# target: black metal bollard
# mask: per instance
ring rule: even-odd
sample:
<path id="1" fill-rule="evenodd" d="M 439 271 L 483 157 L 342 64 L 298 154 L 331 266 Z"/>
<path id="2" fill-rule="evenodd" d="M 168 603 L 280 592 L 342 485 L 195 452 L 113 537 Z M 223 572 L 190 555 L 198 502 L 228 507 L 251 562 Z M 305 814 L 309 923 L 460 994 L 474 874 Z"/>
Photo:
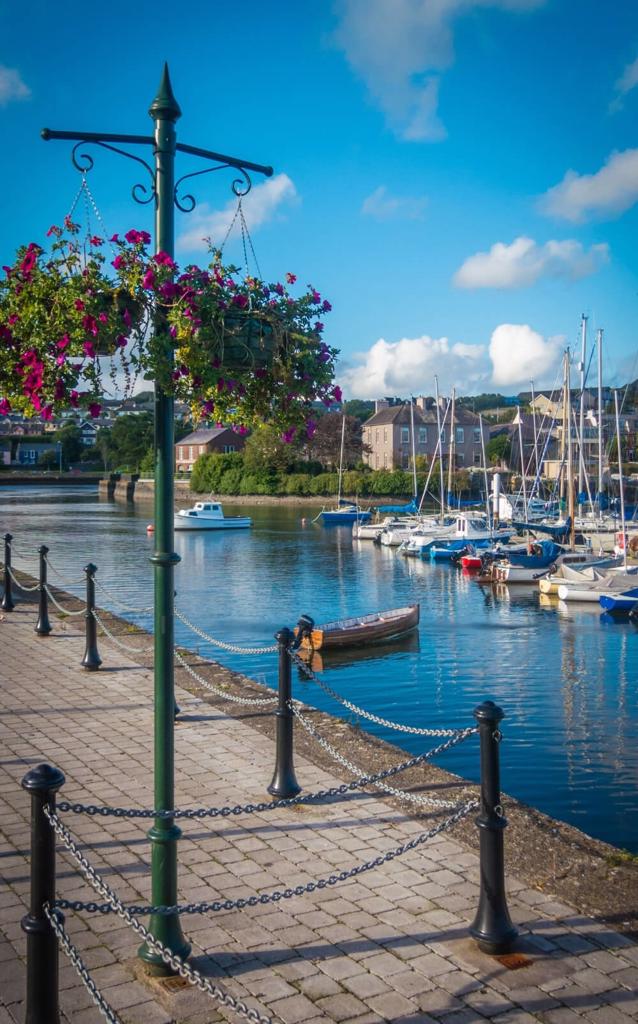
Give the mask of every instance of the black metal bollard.
<path id="1" fill-rule="evenodd" d="M 52 906 L 55 896 L 55 834 L 44 814 L 45 805 L 55 810 L 55 793 L 66 781 L 60 770 L 47 764 L 40 764 L 24 776 L 21 786 L 31 794 L 31 839 L 30 906 L 29 913 L 22 918 L 21 926 L 27 937 L 27 983 L 25 1024 L 59 1024 L 58 963 L 58 941 L 54 931 L 43 910 L 44 903 Z"/>
<path id="2" fill-rule="evenodd" d="M 12 535 L 8 532 L 4 538 L 4 589 L 2 601 L 0 605 L 4 611 L 12 611 L 15 606 L 12 596 L 11 561 L 11 547 Z"/>
<path id="3" fill-rule="evenodd" d="M 97 646 L 97 623 L 94 615 L 95 603 L 95 574 L 98 568 L 90 562 L 84 569 L 86 576 L 86 596 L 85 629 L 86 642 L 84 655 L 81 662 L 82 666 L 89 671 L 97 671 L 102 663 Z"/>
<path id="4" fill-rule="evenodd" d="M 40 562 L 39 563 L 39 604 L 38 619 L 35 628 L 35 632 L 39 635 L 44 636 L 48 636 L 52 630 L 49 619 L 48 612 L 47 578 L 47 566 L 46 559 L 49 549 L 46 545 L 42 545 L 39 549 Z"/>
<path id="5" fill-rule="evenodd" d="M 481 769 L 481 810 L 476 820 L 480 837 L 480 895 L 478 909 L 470 931 L 482 952 L 492 955 L 500 955 L 510 952 L 518 933 L 510 918 L 506 900 L 504 870 L 504 830 L 507 825 L 500 803 L 499 744 L 502 736 L 498 727 L 505 713 L 491 701 L 486 701 L 475 709 L 474 716 L 479 725 Z"/>
<path id="6" fill-rule="evenodd" d="M 279 645 L 279 686 L 278 693 L 279 701 L 276 715 L 276 762 L 273 777 L 268 789 L 269 793 L 281 799 L 288 799 L 297 795 L 302 790 L 296 779 L 293 760 L 293 713 L 290 706 L 291 696 L 291 663 L 288 651 L 294 636 L 289 628 L 285 627 L 274 636 Z"/>

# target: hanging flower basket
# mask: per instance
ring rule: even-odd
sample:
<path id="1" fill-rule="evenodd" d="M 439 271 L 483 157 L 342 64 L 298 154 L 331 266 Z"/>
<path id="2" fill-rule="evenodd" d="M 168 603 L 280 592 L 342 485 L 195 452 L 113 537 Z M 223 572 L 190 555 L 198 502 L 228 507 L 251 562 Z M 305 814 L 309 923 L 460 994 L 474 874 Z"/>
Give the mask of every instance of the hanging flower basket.
<path id="1" fill-rule="evenodd" d="M 0 285 L 0 415 L 15 410 L 48 418 L 68 407 L 86 406 L 92 415 L 99 415 L 101 398 L 108 386 L 131 391 L 138 376 L 155 381 L 164 391 L 188 403 L 195 418 L 233 424 L 242 432 L 259 421 L 275 422 L 290 440 L 301 427 L 313 432 L 312 406 L 318 399 L 328 404 L 341 394 L 333 383 L 335 350 L 322 341 L 323 323 L 319 318 L 332 308 L 313 287 L 297 298 L 289 292 L 296 276 L 288 274 L 285 282 L 267 284 L 254 277 L 239 277 L 237 267 L 224 265 L 215 249 L 209 267 L 188 266 L 182 274 L 167 253 L 148 255 L 149 235 L 135 230 L 109 240 L 115 255 L 109 262 L 103 250 L 104 240 L 95 236 L 80 244 L 78 226 L 67 219 L 64 228 L 50 228 L 50 252 L 33 243 L 21 249 Z"/>

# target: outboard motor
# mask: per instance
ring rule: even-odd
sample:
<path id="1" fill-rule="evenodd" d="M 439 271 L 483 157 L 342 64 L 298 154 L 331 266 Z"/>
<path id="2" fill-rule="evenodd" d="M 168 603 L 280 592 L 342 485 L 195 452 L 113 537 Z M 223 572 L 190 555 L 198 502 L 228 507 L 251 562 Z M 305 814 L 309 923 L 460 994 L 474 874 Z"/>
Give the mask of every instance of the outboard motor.
<path id="1" fill-rule="evenodd" d="M 293 649 L 297 649 L 300 645 L 305 637 L 309 637 L 311 634 L 315 626 L 315 622 L 311 616 L 307 614 L 302 614 L 299 619 L 297 624 L 295 640 L 293 645 Z"/>

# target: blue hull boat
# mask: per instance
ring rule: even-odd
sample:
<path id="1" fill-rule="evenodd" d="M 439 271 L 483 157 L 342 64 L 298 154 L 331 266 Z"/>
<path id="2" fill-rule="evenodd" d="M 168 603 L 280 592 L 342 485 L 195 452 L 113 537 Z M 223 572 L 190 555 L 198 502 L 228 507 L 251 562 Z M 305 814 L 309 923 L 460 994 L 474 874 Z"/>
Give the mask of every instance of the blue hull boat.
<path id="1" fill-rule="evenodd" d="M 605 611 L 615 614 L 628 614 L 638 607 L 638 588 L 634 588 L 619 594 L 602 594 L 599 599 L 599 603 Z"/>
<path id="2" fill-rule="evenodd" d="M 337 508 L 332 510 L 322 510 L 320 514 L 323 525 L 351 525 L 355 523 L 367 522 L 371 517 L 371 511 L 362 509 L 357 506 L 354 505 Z"/>

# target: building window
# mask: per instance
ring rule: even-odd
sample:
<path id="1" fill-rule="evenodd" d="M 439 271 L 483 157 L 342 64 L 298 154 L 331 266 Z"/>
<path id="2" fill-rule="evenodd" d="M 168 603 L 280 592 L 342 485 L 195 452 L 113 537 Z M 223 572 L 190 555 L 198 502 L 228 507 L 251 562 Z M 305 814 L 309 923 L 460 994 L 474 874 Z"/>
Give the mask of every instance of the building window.
<path id="1" fill-rule="evenodd" d="M 375 469 L 378 469 L 379 467 L 379 455 L 377 454 L 375 454 Z"/>
<path id="2" fill-rule="evenodd" d="M 461 452 L 455 454 L 455 465 L 458 466 L 462 466 L 464 463 L 464 454 Z"/>
<path id="3" fill-rule="evenodd" d="M 380 432 L 378 428 L 377 427 L 376 434 L 376 442 L 378 443 L 380 439 Z"/>
<path id="4" fill-rule="evenodd" d="M 480 428 L 474 428 L 473 433 L 474 444 L 475 443 L 480 444 L 481 442 L 481 432 Z"/>
<path id="5" fill-rule="evenodd" d="M 388 467 L 388 456 L 385 452 L 383 457 L 384 459 L 384 469 L 387 469 Z"/>
<path id="6" fill-rule="evenodd" d="M 456 444 L 464 444 L 464 427 L 456 427 Z"/>
<path id="7" fill-rule="evenodd" d="M 191 463 L 194 459 L 194 446 L 189 446 L 189 460 Z"/>
<path id="8" fill-rule="evenodd" d="M 446 430 L 444 426 L 441 430 L 441 436 L 440 434 L 441 440 L 441 444 L 445 444 L 446 438 Z"/>
<path id="9" fill-rule="evenodd" d="M 473 457 L 473 461 L 475 466 L 480 466 L 481 464 L 481 457 L 480 453 L 476 452 L 475 452 Z"/>
<path id="10" fill-rule="evenodd" d="M 226 454 L 236 451 L 236 447 L 233 445 L 227 444 L 223 446 L 223 452 Z"/>
<path id="11" fill-rule="evenodd" d="M 199 448 L 199 454 L 201 455 L 205 453 L 205 447 L 204 445 L 200 445 Z"/>
<path id="12" fill-rule="evenodd" d="M 387 428 L 384 428 L 384 439 L 383 437 L 384 443 L 387 443 Z"/>
<path id="13" fill-rule="evenodd" d="M 405 426 L 401 426 L 401 443 L 405 444 L 409 443 L 410 438 L 410 434 L 409 427 Z"/>
<path id="14" fill-rule="evenodd" d="M 421 426 L 419 429 L 419 444 L 427 444 L 427 427 Z"/>
<path id="15" fill-rule="evenodd" d="M 180 446 L 179 451 L 179 459 L 182 460 L 184 459 L 184 448 Z"/>

